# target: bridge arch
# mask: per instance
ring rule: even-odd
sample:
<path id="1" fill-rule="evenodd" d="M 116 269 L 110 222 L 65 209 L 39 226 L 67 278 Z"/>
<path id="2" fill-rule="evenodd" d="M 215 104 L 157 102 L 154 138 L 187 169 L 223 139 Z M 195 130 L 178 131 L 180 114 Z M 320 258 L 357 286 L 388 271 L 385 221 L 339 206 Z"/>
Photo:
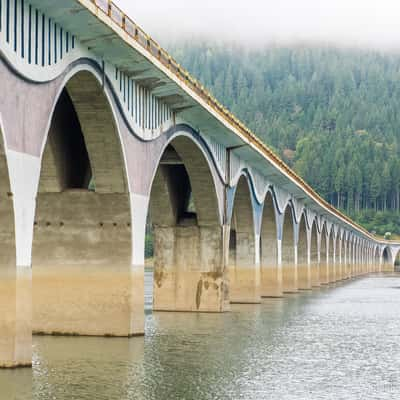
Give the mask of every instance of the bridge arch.
<path id="1" fill-rule="evenodd" d="M 286 207 L 282 216 L 283 219 L 282 224 L 282 237 L 281 241 L 282 263 L 282 282 L 283 292 L 296 292 L 298 289 L 298 276 L 295 255 L 295 222 L 293 210 L 291 202 L 289 202 Z"/>
<path id="2" fill-rule="evenodd" d="M 132 324 L 132 312 L 133 296 L 141 297 L 144 291 L 138 287 L 136 294 L 132 289 L 132 239 L 129 182 L 120 134 L 112 105 L 97 75 L 90 69 L 83 68 L 70 74 L 61 89 L 51 117 L 41 154 L 41 171 L 37 199 L 32 251 L 33 281 L 33 328 L 34 332 L 127 336 L 144 331 L 140 318 L 136 317 L 137 327 Z"/>
<path id="3" fill-rule="evenodd" d="M 228 288 L 226 284 L 226 273 L 223 269 L 223 237 L 218 192 L 214 174 L 207 156 L 201 146 L 189 135 L 177 132 L 164 146 L 154 176 L 150 192 L 148 226 L 152 226 L 154 249 L 154 291 L 153 306 L 154 310 L 207 311 L 222 311 L 228 301 Z"/>
<path id="4" fill-rule="evenodd" d="M 260 267 L 256 263 L 255 256 L 256 252 L 254 216 L 253 208 L 251 182 L 247 175 L 243 174 L 237 183 L 235 190 L 233 207 L 230 224 L 229 251 L 229 271 L 230 301 L 234 303 L 256 303 L 260 302 Z"/>
<path id="5" fill-rule="evenodd" d="M 282 296 L 282 271 L 278 264 L 278 236 L 277 213 L 276 206 L 272 192 L 270 189 L 266 194 L 263 206 L 263 212 L 261 224 L 260 243 L 260 257 L 261 279 L 261 296 L 268 297 L 278 297 Z"/>

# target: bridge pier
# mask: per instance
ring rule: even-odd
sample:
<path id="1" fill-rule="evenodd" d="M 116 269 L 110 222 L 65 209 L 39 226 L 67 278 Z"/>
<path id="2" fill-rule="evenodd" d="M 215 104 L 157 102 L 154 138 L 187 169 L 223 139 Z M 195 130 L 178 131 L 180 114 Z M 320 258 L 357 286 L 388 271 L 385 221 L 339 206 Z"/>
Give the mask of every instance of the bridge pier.
<path id="1" fill-rule="evenodd" d="M 237 184 L 234 198 L 233 209 L 231 219 L 231 227 L 229 245 L 229 294 L 231 303 L 260 303 L 261 299 L 260 286 L 260 272 L 259 251 L 260 241 L 259 236 L 255 234 L 254 214 L 252 196 L 248 181 L 243 174 Z"/>
<path id="2" fill-rule="evenodd" d="M 225 311 L 226 306 L 225 299 L 226 284 L 221 264 L 223 240 L 222 227 L 199 227 L 188 224 L 184 226 L 164 227 L 154 226 L 154 287 L 153 310 L 158 311 L 184 311 L 217 312 Z"/>
<path id="3" fill-rule="evenodd" d="M 31 318 L 31 272 L 30 268 L 7 266 L 2 265 L 0 268 L 0 368 L 10 368 L 31 366 L 32 362 Z"/>
<path id="4" fill-rule="evenodd" d="M 263 213 L 262 217 L 260 241 L 261 285 L 260 291 L 262 297 L 282 297 L 282 269 L 278 263 L 278 234 L 276 218 L 277 211 L 271 193 L 267 192 L 264 202 Z"/>
<path id="5" fill-rule="evenodd" d="M 282 249 L 282 289 L 284 293 L 296 293 L 298 290 L 298 277 L 297 254 L 297 247 L 295 243 L 295 229 L 294 225 L 295 223 L 292 206 L 288 204 L 282 217 L 282 243 L 281 241 Z"/>
<path id="6" fill-rule="evenodd" d="M 307 227 L 304 213 L 303 213 L 300 220 L 300 223 L 296 225 L 297 231 L 297 258 L 298 280 L 298 288 L 302 290 L 309 290 L 312 288 L 311 269 L 311 242 L 311 231 Z"/>
<path id="7" fill-rule="evenodd" d="M 317 225 L 315 219 L 312 223 L 310 237 L 310 253 L 311 285 L 313 287 L 319 287 L 320 285 L 319 259 L 320 254 L 319 249 L 319 245 Z"/>
<path id="8" fill-rule="evenodd" d="M 224 270 L 225 249 L 228 244 L 229 229 L 223 225 L 221 216 L 223 184 L 215 175 L 210 163 L 196 143 L 187 137 L 180 136 L 171 141 L 163 151 L 151 185 L 149 220 L 153 228 L 154 248 L 154 287 L 153 310 L 161 311 L 223 312 L 229 310 L 227 271 Z"/>

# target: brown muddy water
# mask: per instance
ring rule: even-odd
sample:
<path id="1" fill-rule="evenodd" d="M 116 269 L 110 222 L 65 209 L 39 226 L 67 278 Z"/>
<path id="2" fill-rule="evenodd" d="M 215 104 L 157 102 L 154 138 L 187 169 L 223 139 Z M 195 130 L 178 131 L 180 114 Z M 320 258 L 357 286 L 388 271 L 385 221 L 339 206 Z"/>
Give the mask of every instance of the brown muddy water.
<path id="1" fill-rule="evenodd" d="M 267 399 L 291 400 L 312 399 L 400 399 L 400 275 L 385 276 L 376 275 L 313 291 L 288 296 L 281 299 L 264 299 L 261 305 L 232 305 L 232 312 L 224 314 L 153 313 L 149 310 L 151 303 L 151 273 L 146 274 L 146 337 L 132 339 L 61 337 L 34 337 L 33 370 L 0 371 L 0 400 L 20 399 L 55 400 L 89 400 L 183 399 L 187 400 L 228 399 L 262 400 Z"/>

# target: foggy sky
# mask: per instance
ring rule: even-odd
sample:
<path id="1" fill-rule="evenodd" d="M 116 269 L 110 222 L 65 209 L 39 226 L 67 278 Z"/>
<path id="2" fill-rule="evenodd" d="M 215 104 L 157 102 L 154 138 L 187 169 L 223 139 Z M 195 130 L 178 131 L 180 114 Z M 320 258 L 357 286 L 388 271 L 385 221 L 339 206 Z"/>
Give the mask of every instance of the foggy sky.
<path id="1" fill-rule="evenodd" d="M 260 45 L 267 44 L 318 43 L 330 43 L 352 47 L 356 46 L 400 50 L 400 0 L 225 0 L 114 0 L 135 22 L 163 45 L 181 38 L 190 39 L 194 37 L 206 38 L 210 37 L 237 42 Z"/>

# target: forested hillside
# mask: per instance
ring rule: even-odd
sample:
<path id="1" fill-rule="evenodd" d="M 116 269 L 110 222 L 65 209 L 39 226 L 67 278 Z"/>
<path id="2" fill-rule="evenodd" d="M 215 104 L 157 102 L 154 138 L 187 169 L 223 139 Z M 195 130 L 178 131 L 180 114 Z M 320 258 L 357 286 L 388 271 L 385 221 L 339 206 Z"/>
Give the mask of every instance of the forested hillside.
<path id="1" fill-rule="evenodd" d="M 249 50 L 239 47 L 190 42 L 172 45 L 170 49 L 179 62 L 184 66 L 207 87 L 226 106 L 241 119 L 332 204 L 342 209 L 363 224 L 370 230 L 383 234 L 387 231 L 400 234 L 399 216 L 400 198 L 400 56 L 357 50 L 343 50 L 332 48 L 308 48 L 302 47 Z"/>

